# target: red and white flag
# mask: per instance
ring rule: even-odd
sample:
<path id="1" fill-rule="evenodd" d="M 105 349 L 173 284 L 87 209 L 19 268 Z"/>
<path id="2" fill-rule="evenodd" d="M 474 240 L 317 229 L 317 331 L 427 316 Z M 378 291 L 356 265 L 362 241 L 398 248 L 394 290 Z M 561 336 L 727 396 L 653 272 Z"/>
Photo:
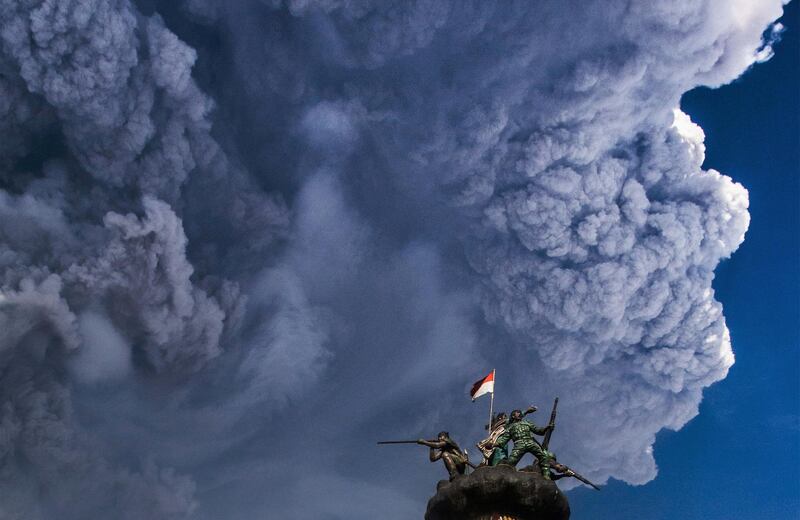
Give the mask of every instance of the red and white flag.
<path id="1" fill-rule="evenodd" d="M 479 380 L 475 382 L 470 392 L 470 395 L 473 401 L 479 397 L 485 394 L 494 392 L 494 382 L 495 370 L 492 370 L 486 377 Z"/>

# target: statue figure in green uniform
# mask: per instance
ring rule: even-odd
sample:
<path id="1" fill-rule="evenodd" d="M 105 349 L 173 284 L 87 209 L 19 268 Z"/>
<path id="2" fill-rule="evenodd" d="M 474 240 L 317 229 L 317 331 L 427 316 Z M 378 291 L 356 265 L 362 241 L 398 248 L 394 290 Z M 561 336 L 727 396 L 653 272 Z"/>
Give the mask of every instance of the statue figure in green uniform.
<path id="1" fill-rule="evenodd" d="M 522 410 L 514 410 L 511 414 L 505 432 L 492 445 L 503 446 L 510 440 L 514 443 L 513 449 L 510 456 L 501 462 L 515 466 L 526 453 L 531 453 L 535 456 L 544 479 L 550 479 L 550 470 L 549 463 L 551 458 L 549 454 L 533 436 L 538 435 L 544 435 L 551 427 L 550 425 L 543 427 L 538 427 L 533 423 L 524 419 Z"/>
<path id="2" fill-rule="evenodd" d="M 482 465 L 496 466 L 509 457 L 510 451 L 506 442 L 501 444 L 496 441 L 506 432 L 509 423 L 507 414 L 504 412 L 500 412 L 493 417 L 490 436 L 477 444 L 477 446 L 485 458 L 481 464 Z M 522 413 L 523 417 L 538 410 L 537 407 L 532 405 Z"/>

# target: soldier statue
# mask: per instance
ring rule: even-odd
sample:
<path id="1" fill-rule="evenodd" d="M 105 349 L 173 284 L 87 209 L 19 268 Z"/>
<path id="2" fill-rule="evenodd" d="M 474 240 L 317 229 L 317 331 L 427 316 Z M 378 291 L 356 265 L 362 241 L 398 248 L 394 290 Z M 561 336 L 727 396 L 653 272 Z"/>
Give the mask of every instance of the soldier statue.
<path id="1" fill-rule="evenodd" d="M 478 448 L 482 453 L 484 458 L 480 466 L 495 466 L 502 460 L 509 456 L 507 444 L 499 447 L 496 443 L 498 438 L 506 431 L 507 415 L 504 411 L 493 416 L 491 426 L 487 425 L 487 427 L 490 431 L 490 436 L 476 444 Z"/>
<path id="2" fill-rule="evenodd" d="M 498 438 L 505 433 L 508 423 L 508 415 L 504 412 L 500 412 L 493 418 L 491 428 L 487 424 L 487 429 L 490 429 L 490 436 L 480 442 L 476 445 L 485 457 L 481 465 L 495 466 L 509 457 L 510 453 L 507 442 L 501 445 L 497 443 Z M 537 411 L 537 406 L 531 406 L 522 414 L 524 416 Z"/>
<path id="3" fill-rule="evenodd" d="M 599 487 L 567 466 L 558 462 L 554 453 L 549 450 L 549 442 L 555 427 L 558 399 L 556 397 L 548 425 L 544 427 L 537 427 L 532 423 L 523 419 L 524 415 L 536 411 L 536 407 L 530 407 L 524 414 L 517 410 L 513 411 L 506 428 L 506 432 L 500 435 L 492 445 L 504 446 L 510 440 L 514 440 L 514 448 L 510 456 L 500 462 L 510 464 L 515 466 L 525 453 L 531 452 L 537 459 L 537 466 L 544 479 L 555 480 L 566 477 L 573 477 L 599 491 Z M 532 436 L 535 435 L 545 435 L 541 443 Z"/>
<path id="4" fill-rule="evenodd" d="M 451 481 L 459 475 L 465 474 L 468 461 L 467 457 L 455 441 L 451 439 L 448 432 L 443 431 L 438 434 L 437 440 L 433 441 L 422 439 L 417 440 L 416 443 L 430 447 L 429 459 L 432 463 L 438 460 L 443 460 Z"/>
<path id="5" fill-rule="evenodd" d="M 442 431 L 438 435 L 436 440 L 430 440 L 420 439 L 415 441 L 409 440 L 402 440 L 380 441 L 377 445 L 410 444 L 418 444 L 430 447 L 429 459 L 432 463 L 442 459 L 448 472 L 451 481 L 460 475 L 464 475 L 468 465 L 474 468 L 477 467 L 469 461 L 467 453 L 461 450 L 457 443 L 452 439 L 447 431 Z"/>
<path id="6" fill-rule="evenodd" d="M 513 449 L 509 457 L 505 458 L 501 463 L 515 466 L 526 453 L 531 453 L 536 457 L 542 476 L 546 479 L 550 479 L 550 471 L 549 464 L 550 458 L 541 445 L 533 436 L 538 435 L 544 435 L 553 428 L 553 424 L 543 427 L 538 427 L 532 422 L 525 420 L 521 410 L 515 410 L 511 413 L 505 432 L 490 446 L 504 446 L 510 439 L 514 444 Z"/>

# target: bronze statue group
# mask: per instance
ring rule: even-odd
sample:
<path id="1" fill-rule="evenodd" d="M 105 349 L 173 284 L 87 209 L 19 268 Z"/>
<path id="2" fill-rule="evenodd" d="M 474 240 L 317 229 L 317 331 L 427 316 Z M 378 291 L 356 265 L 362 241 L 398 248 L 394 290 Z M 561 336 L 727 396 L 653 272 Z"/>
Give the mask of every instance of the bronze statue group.
<path id="1" fill-rule="evenodd" d="M 554 453 L 549 450 L 549 441 L 555 426 L 555 420 L 558 398 L 556 398 L 549 424 L 543 427 L 536 426 L 532 421 L 526 420 L 525 416 L 536 411 L 536 407 L 532 406 L 524 411 L 514 409 L 509 416 L 502 412 L 496 414 L 491 417 L 491 424 L 485 425 L 490 434 L 476 445 L 483 455 L 483 461 L 477 466 L 470 462 L 468 456 L 450 436 L 446 431 L 440 432 L 436 440 L 398 441 L 383 441 L 378 444 L 416 443 L 430 448 L 429 458 L 431 462 L 442 460 L 449 474 L 450 480 L 466 474 L 468 467 L 473 467 L 507 465 L 515 467 L 525 454 L 530 453 L 536 458 L 537 464 L 533 467 L 545 480 L 557 480 L 564 477 L 573 477 L 594 488 L 600 490 L 597 486 L 565 465 L 558 462 Z M 542 441 L 538 440 L 535 436 L 543 436 Z M 513 443 L 513 447 L 509 448 L 509 443 Z"/>

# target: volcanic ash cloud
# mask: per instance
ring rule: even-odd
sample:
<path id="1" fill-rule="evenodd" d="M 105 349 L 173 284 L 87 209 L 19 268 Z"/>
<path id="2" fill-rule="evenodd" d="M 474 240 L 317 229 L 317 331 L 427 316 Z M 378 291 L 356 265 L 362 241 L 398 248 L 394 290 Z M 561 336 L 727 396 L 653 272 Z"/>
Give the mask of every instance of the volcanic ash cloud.
<path id="1" fill-rule="evenodd" d="M 297 517 L 351 514 L 391 517 L 382 501 L 396 502 L 395 519 L 422 512 L 420 467 L 387 468 L 382 460 L 365 461 L 362 446 L 381 434 L 420 437 L 434 426 L 475 424 L 474 411 L 460 396 L 478 368 L 500 363 L 505 400 L 522 403 L 559 394 L 565 400 L 555 448 L 594 482 L 614 478 L 641 484 L 656 476 L 652 447 L 658 430 L 680 428 L 697 413 L 703 388 L 723 378 L 734 361 L 725 319 L 711 287 L 715 267 L 741 244 L 749 223 L 747 190 L 718 171 L 704 169 L 704 132 L 679 110 L 681 94 L 697 86 L 722 86 L 771 56 L 781 33 L 782 1 L 594 1 L 537 3 L 420 1 L 144 2 L 121 0 L 0 1 L 0 518 L 247 518 L 269 512 Z M 340 491 L 350 487 L 382 498 L 352 506 Z M 296 500 L 307 482 L 321 482 L 313 504 Z M 477 424 L 458 433 L 464 438 L 481 434 Z"/>

